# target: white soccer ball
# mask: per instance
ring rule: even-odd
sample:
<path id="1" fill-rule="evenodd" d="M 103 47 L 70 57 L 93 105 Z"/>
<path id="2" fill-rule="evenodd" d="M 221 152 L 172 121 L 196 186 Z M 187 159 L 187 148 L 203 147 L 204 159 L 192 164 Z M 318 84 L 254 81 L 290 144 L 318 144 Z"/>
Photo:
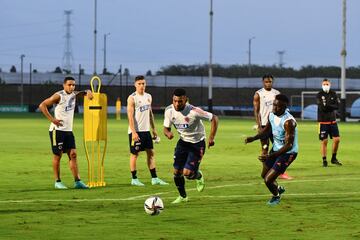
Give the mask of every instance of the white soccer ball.
<path id="1" fill-rule="evenodd" d="M 258 125 L 256 124 L 254 125 L 253 125 L 252 129 L 254 130 L 258 130 Z"/>
<path id="2" fill-rule="evenodd" d="M 151 196 L 145 200 L 144 207 L 146 213 L 150 215 L 156 215 L 160 214 L 163 210 L 164 209 L 164 205 L 162 200 L 160 197 L 156 196 Z"/>

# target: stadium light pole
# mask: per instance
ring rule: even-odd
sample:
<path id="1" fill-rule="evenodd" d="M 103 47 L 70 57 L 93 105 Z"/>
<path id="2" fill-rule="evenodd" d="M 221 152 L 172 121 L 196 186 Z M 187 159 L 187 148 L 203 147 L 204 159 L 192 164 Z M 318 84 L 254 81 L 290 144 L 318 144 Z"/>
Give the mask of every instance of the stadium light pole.
<path id="1" fill-rule="evenodd" d="M 251 44 L 253 39 L 255 39 L 254 35 L 253 37 L 249 38 L 248 43 L 248 75 L 250 76 L 252 75 L 251 66 Z"/>
<path id="2" fill-rule="evenodd" d="M 346 121 L 346 95 L 345 91 L 346 71 L 346 54 L 347 56 L 346 47 L 346 0 L 343 0 L 342 3 L 342 46 L 341 55 L 342 59 L 341 64 L 341 100 L 340 109 L 341 121 Z"/>
<path id="3" fill-rule="evenodd" d="M 24 90 L 23 85 L 23 60 L 25 56 L 24 54 L 21 54 L 20 58 L 21 60 L 21 96 L 20 103 L 21 101 L 21 106 L 23 106 L 24 94 L 23 95 Z"/>
<path id="4" fill-rule="evenodd" d="M 96 55 L 97 41 L 96 43 L 97 37 L 97 0 L 94 0 L 94 67 L 93 74 L 96 75 Z"/>
<path id="5" fill-rule="evenodd" d="M 209 11 L 210 19 L 210 25 L 209 44 L 209 67 L 208 72 L 209 76 L 208 83 L 208 111 L 211 112 L 213 111 L 212 92 L 212 80 L 213 76 L 212 61 L 213 40 L 213 0 L 210 0 L 210 13 Z"/>
<path id="6" fill-rule="evenodd" d="M 104 52 L 104 61 L 103 74 L 106 74 L 107 73 L 106 62 L 106 46 L 107 36 L 111 35 L 109 34 L 111 33 L 107 33 L 105 34 L 104 35 L 104 50 L 103 48 Z"/>

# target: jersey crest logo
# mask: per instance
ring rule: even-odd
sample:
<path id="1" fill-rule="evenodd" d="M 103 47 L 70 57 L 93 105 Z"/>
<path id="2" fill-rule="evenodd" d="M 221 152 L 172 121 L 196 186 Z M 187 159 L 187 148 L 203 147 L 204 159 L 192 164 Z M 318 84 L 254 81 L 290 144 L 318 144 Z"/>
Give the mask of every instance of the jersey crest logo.
<path id="1" fill-rule="evenodd" d="M 190 121 L 189 117 L 185 117 L 184 120 L 188 123 Z"/>
<path id="2" fill-rule="evenodd" d="M 174 124 L 175 128 L 178 129 L 185 129 L 189 128 L 189 124 Z"/>
<path id="3" fill-rule="evenodd" d="M 142 106 L 139 108 L 140 112 L 142 112 L 148 110 L 150 107 L 150 105 L 146 105 Z"/>

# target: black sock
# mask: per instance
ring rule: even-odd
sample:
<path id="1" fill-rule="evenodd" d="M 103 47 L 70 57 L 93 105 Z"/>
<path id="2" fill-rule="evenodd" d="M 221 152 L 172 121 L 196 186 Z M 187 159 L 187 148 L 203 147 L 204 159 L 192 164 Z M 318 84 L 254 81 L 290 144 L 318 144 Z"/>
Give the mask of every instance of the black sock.
<path id="1" fill-rule="evenodd" d="M 131 171 L 132 177 L 132 179 L 137 179 L 137 170 L 133 170 L 135 171 Z"/>
<path id="2" fill-rule="evenodd" d="M 198 170 L 195 177 L 195 179 L 199 180 L 200 178 L 201 180 L 202 175 Z"/>
<path id="3" fill-rule="evenodd" d="M 184 176 L 180 175 L 174 175 L 174 179 L 175 185 L 176 185 L 180 195 L 184 198 L 188 195 L 186 195 L 185 186 L 185 180 Z"/>
<path id="4" fill-rule="evenodd" d="M 56 182 L 61 182 L 61 179 L 57 179 Z"/>
<path id="5" fill-rule="evenodd" d="M 332 156 L 332 161 L 337 159 L 336 158 L 337 153 L 333 153 Z"/>
<path id="6" fill-rule="evenodd" d="M 150 169 L 151 177 L 153 178 L 157 178 L 156 169 L 157 168 L 152 168 L 154 169 Z"/>
<path id="7" fill-rule="evenodd" d="M 326 156 L 322 158 L 324 160 L 322 161 L 326 161 Z"/>
<path id="8" fill-rule="evenodd" d="M 80 178 L 75 178 L 75 182 L 81 181 Z"/>

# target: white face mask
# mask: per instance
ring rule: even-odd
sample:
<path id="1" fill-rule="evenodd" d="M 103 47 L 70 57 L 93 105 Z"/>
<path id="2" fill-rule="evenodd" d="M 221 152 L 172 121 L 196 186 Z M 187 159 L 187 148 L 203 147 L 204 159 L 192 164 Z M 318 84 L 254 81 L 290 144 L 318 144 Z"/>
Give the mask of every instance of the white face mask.
<path id="1" fill-rule="evenodd" d="M 328 93 L 330 89 L 330 86 L 328 85 L 322 85 L 322 88 L 324 92 Z"/>

